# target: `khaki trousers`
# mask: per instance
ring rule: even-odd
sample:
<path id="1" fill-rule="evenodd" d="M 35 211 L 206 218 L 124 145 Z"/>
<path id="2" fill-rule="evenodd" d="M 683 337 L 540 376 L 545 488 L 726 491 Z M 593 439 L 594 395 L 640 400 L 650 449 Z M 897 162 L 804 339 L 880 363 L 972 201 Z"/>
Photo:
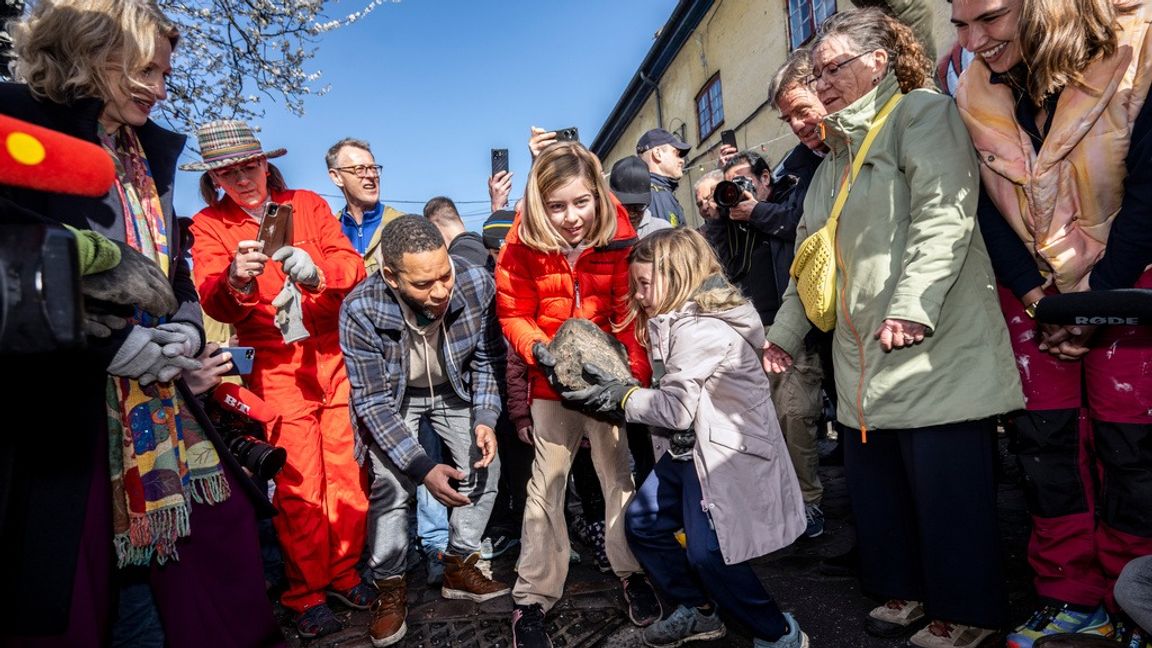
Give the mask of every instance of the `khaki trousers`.
<path id="1" fill-rule="evenodd" d="M 589 439 L 593 463 L 603 491 L 605 503 L 605 551 L 616 575 L 622 578 L 642 570 L 626 542 L 623 513 L 634 492 L 634 486 L 629 469 L 629 450 L 621 428 L 564 407 L 559 401 L 535 399 L 531 406 L 535 454 L 524 513 L 521 550 L 517 566 L 518 578 L 512 593 L 515 603 L 523 605 L 539 603 L 546 612 L 561 598 L 569 566 L 569 539 L 564 512 L 565 493 L 569 471 L 581 440 L 585 435 Z"/>
<path id="2" fill-rule="evenodd" d="M 802 492 L 803 501 L 807 505 L 820 505 L 822 498 L 823 488 L 818 473 L 819 457 L 816 443 L 817 435 L 816 423 L 821 413 L 822 405 L 820 394 L 823 373 L 818 353 L 806 349 L 795 358 L 792 366 L 782 374 L 769 374 L 773 401 L 787 446 Z"/>

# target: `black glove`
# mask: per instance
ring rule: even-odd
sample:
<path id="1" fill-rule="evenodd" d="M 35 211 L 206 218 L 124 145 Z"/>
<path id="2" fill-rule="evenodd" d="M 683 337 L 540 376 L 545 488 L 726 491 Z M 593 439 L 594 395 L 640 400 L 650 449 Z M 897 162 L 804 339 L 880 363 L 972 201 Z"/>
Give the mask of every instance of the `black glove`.
<path id="1" fill-rule="evenodd" d="M 106 271 L 84 276 L 81 280 L 81 289 L 85 298 L 87 310 L 99 315 L 109 314 L 122 315 L 113 309 L 104 308 L 100 305 L 136 306 L 153 315 L 160 316 L 170 315 L 178 309 L 178 303 L 168 278 L 156 263 L 121 241 L 112 241 L 120 248 L 121 260 L 118 265 Z"/>
<path id="2" fill-rule="evenodd" d="M 540 369 L 548 381 L 552 388 L 558 391 L 565 387 L 557 381 L 555 370 L 557 361 L 544 342 L 537 341 L 532 348 L 532 353 Z"/>
<path id="3" fill-rule="evenodd" d="M 617 422 L 622 422 L 624 418 L 624 399 L 638 387 L 635 380 L 622 381 L 609 375 L 595 364 L 585 363 L 582 368 L 585 376 L 591 386 L 582 390 L 561 392 L 562 398 L 579 406 L 581 410 L 590 415 L 601 416 Z"/>

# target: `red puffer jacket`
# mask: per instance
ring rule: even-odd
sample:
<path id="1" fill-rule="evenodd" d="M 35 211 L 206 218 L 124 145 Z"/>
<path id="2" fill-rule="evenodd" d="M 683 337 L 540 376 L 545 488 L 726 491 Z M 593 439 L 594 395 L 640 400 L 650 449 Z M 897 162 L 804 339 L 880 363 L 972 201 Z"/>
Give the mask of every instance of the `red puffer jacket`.
<path id="1" fill-rule="evenodd" d="M 627 256 L 637 237 L 624 208 L 613 200 L 617 213 L 616 237 L 605 247 L 585 249 L 572 269 L 563 253 L 544 253 L 531 248 L 519 241 L 520 212 L 516 216 L 507 236 L 496 269 L 498 316 L 506 337 L 515 350 L 528 363 L 533 398 L 559 400 L 538 367 L 531 350 L 536 341 L 549 342 L 564 321 L 572 317 L 588 318 L 603 330 L 611 332 L 612 324 L 622 321 L 626 314 L 629 289 Z M 645 385 L 649 382 L 651 371 L 646 352 L 637 342 L 631 326 L 614 335 L 627 347 L 633 375 Z"/>

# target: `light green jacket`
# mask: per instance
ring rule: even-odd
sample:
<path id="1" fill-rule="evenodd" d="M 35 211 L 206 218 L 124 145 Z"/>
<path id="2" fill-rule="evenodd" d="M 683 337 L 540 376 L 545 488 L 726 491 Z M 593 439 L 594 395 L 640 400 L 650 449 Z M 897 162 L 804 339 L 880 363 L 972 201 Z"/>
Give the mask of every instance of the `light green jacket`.
<path id="1" fill-rule="evenodd" d="M 977 227 L 978 169 L 972 145 L 952 99 L 927 89 L 910 92 L 895 108 L 874 141 L 842 211 L 838 225 L 837 324 L 834 334 L 833 356 L 841 423 L 858 429 L 906 429 L 981 419 L 1024 407 L 1023 396 L 985 245 Z M 851 105 L 824 119 L 831 152 L 818 169 L 808 192 L 796 239 L 798 244 L 826 222 L 838 186 L 879 108 L 900 88 L 891 73 L 876 88 Z M 792 280 L 767 338 L 796 358 L 810 326 Z M 921 344 L 885 353 L 874 335 L 885 318 L 910 320 L 929 327 L 929 335 Z"/>

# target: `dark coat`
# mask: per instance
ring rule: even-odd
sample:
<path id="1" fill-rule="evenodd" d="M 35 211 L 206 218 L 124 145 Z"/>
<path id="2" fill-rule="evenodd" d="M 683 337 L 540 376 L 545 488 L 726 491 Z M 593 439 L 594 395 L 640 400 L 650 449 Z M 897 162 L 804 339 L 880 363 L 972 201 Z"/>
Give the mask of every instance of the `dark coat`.
<path id="1" fill-rule="evenodd" d="M 0 618 L 5 633 L 60 633 L 67 618 L 89 490 L 94 479 L 107 479 L 108 435 L 105 396 L 108 366 L 129 332 L 125 328 L 106 340 L 90 339 L 87 349 L 26 356 L 6 356 L 2 361 L 11 386 L 0 392 L 0 408 L 8 422 L 0 432 L 0 553 L 12 558 L 0 573 Z M 169 234 L 170 276 L 181 309 L 174 318 L 201 326 L 198 300 L 171 204 L 177 160 L 186 138 L 150 122 L 137 130 L 159 192 Z M 71 196 L 0 186 L 0 196 L 51 220 L 100 233 L 117 240 L 125 240 L 124 216 L 117 196 L 113 193 L 101 198 Z M 104 105 L 97 99 L 84 99 L 68 106 L 35 100 L 24 85 L 0 83 L 0 113 L 98 144 L 97 119 Z M 223 462 L 236 475 L 242 474 L 213 427 L 204 425 Z M 272 511 L 263 495 L 246 479 L 237 479 L 266 513 Z M 199 406 L 185 389 L 189 407 L 205 421 Z M 18 427 L 11 422 L 17 417 L 38 422 L 34 426 Z M 108 560 L 113 560 L 111 526 L 108 522 Z"/>

